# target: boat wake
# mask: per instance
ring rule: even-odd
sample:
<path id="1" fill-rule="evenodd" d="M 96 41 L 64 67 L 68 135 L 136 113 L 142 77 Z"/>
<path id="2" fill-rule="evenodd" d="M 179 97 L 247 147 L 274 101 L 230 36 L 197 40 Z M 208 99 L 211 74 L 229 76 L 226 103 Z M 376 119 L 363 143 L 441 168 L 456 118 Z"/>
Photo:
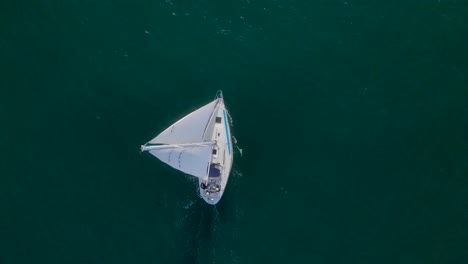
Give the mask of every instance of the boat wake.
<path id="1" fill-rule="evenodd" d="M 180 262 L 201 263 L 239 263 L 238 248 L 239 243 L 240 223 L 244 215 L 243 210 L 238 202 L 240 198 L 240 186 L 239 182 L 243 175 L 239 168 L 234 167 L 231 173 L 230 180 L 229 191 L 220 203 L 214 206 L 204 203 L 198 196 L 196 192 L 192 192 L 181 202 L 178 205 L 175 227 L 180 238 L 181 246 L 183 246 L 183 253 Z"/>
<path id="2" fill-rule="evenodd" d="M 232 135 L 233 143 L 236 149 L 240 156 L 241 158 L 243 155 L 243 149 L 242 149 L 239 147 L 237 139 L 233 136 Z"/>
<path id="3" fill-rule="evenodd" d="M 194 199 L 190 201 L 184 206 L 182 207 L 187 210 L 187 209 L 191 209 L 189 208 L 191 207 L 196 203 L 201 200 L 198 199 Z"/>
<path id="4" fill-rule="evenodd" d="M 238 252 L 239 239 L 241 231 L 240 224 L 245 215 L 241 202 L 241 180 L 244 176 L 239 166 L 234 163 L 229 180 L 228 190 L 221 201 L 216 205 L 210 205 L 203 202 L 199 196 L 199 190 L 189 193 L 185 200 L 178 205 L 178 214 L 176 224 L 176 230 L 180 237 L 183 248 L 183 253 L 181 262 L 200 263 L 240 263 L 240 258 Z M 233 144 L 236 148 L 236 155 L 242 156 L 242 149 L 238 147 L 238 141 L 233 137 Z M 197 180 L 188 176 L 189 181 L 198 187 Z M 194 190 L 191 187 L 186 189 Z"/>

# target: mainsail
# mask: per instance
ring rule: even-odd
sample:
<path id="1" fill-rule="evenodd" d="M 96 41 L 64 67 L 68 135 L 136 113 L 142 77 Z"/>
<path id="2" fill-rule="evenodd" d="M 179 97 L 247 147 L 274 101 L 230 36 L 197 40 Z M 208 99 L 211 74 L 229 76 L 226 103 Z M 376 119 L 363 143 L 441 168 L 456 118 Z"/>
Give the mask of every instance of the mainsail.
<path id="1" fill-rule="evenodd" d="M 202 142 L 204 133 L 211 116 L 214 110 L 219 99 L 217 99 L 200 108 L 181 119 L 169 127 L 157 136 L 147 143 L 151 144 L 182 144 L 189 143 Z"/>
<path id="2" fill-rule="evenodd" d="M 205 131 L 209 123 L 217 104 L 220 99 L 216 99 L 184 117 L 169 127 L 142 147 L 142 151 L 148 151 L 163 162 L 176 169 L 185 173 L 201 178 L 207 177 L 208 171 L 212 156 L 213 142 L 204 140 Z"/>
<path id="3" fill-rule="evenodd" d="M 211 142 L 207 144 L 197 144 L 175 145 L 171 145 L 151 146 L 147 148 L 150 153 L 165 163 L 176 169 L 199 178 L 205 178 L 208 174 L 208 169 L 210 164 L 213 145 Z"/>

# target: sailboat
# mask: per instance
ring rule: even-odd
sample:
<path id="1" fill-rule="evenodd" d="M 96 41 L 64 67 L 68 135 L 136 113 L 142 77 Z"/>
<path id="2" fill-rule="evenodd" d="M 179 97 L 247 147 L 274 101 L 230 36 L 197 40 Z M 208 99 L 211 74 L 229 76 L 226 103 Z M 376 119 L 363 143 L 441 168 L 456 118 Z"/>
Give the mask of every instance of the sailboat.
<path id="1" fill-rule="evenodd" d="M 226 187 L 233 163 L 233 149 L 230 130 L 230 123 L 228 119 L 229 114 L 225 106 L 222 91 L 218 91 L 214 100 L 192 112 L 176 122 L 141 147 L 141 152 L 148 152 L 163 162 L 175 169 L 198 179 L 199 193 L 203 200 L 212 205 L 217 204 L 221 199 Z"/>

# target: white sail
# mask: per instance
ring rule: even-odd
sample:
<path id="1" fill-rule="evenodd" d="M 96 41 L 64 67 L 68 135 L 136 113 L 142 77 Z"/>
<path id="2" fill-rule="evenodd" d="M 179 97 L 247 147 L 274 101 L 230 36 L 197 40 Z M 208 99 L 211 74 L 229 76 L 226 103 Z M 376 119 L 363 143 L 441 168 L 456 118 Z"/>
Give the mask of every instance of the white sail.
<path id="1" fill-rule="evenodd" d="M 218 91 L 216 99 L 187 115 L 166 129 L 147 143 L 141 146 L 141 152 L 148 152 L 176 170 L 198 178 L 199 191 L 200 196 L 209 204 L 217 204 L 220 200 L 225 190 L 232 167 L 233 159 L 230 128 L 227 117 L 228 113 L 224 103 L 221 91 Z"/>
<path id="2" fill-rule="evenodd" d="M 214 110 L 219 99 L 217 99 L 189 114 L 172 125 L 150 141 L 147 143 L 152 144 L 182 144 L 187 143 L 202 142 L 205 130 L 212 114 Z"/>
<path id="3" fill-rule="evenodd" d="M 165 163 L 178 170 L 199 178 L 206 178 L 208 174 L 208 171 L 211 159 L 213 144 L 188 144 L 184 146 L 172 145 L 164 145 L 159 147 L 154 145 L 155 148 L 148 148 L 150 153 Z"/>

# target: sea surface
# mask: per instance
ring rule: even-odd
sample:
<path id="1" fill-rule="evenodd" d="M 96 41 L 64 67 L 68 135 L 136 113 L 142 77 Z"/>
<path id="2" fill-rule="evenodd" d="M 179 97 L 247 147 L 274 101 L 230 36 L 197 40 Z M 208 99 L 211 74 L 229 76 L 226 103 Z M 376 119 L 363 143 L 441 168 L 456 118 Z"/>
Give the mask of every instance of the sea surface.
<path id="1" fill-rule="evenodd" d="M 8 0 L 0 2 L 0 264 L 35 263 L 308 263 L 468 263 L 468 0 L 371 1 L 367 0 L 116 0 L 54 1 Z M 212 100 L 217 90 L 222 90 L 233 121 L 232 131 L 236 140 L 235 163 L 222 201 L 216 206 L 207 205 L 198 197 L 192 179 L 164 168 L 158 160 L 140 153 L 140 146 L 186 114 Z"/>

